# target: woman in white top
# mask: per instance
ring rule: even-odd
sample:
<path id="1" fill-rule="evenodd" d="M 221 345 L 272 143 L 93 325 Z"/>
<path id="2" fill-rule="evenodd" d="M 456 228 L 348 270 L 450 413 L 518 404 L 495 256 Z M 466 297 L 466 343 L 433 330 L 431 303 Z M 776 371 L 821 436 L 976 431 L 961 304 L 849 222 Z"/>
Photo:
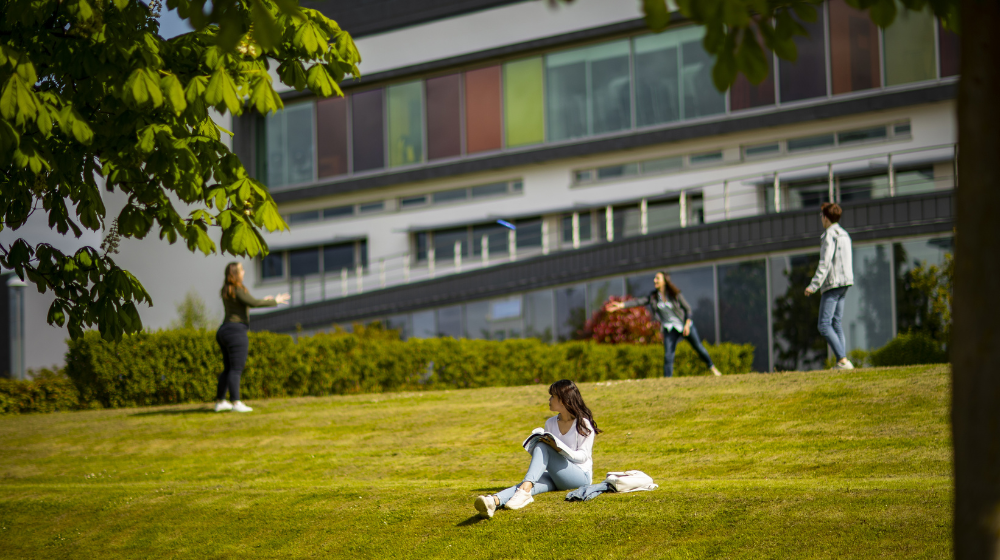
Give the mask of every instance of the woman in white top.
<path id="1" fill-rule="evenodd" d="M 532 458 L 523 482 L 493 495 L 476 497 L 475 506 L 482 517 L 492 518 L 496 509 L 505 505 L 509 509 L 520 509 L 533 501 L 533 495 L 550 491 L 571 489 L 592 483 L 592 453 L 595 435 L 600 432 L 575 383 L 569 380 L 559 380 L 549 387 L 549 409 L 559 414 L 548 419 L 545 424 L 545 431 L 551 433 L 569 448 L 568 457 L 564 456 L 547 444 L 537 444 L 531 451 Z"/>

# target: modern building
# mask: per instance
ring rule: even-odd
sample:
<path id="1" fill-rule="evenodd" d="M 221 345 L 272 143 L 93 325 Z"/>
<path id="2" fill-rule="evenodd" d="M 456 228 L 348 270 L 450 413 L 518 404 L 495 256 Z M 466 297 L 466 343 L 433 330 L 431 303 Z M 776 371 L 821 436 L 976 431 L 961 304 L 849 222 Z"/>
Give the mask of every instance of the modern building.
<path id="1" fill-rule="evenodd" d="M 266 236 L 272 253 L 248 267 L 248 282 L 255 295 L 290 291 L 291 305 L 253 315 L 252 328 L 306 334 L 382 319 L 408 337 L 539 338 L 553 342 L 578 337 L 588 317 L 611 296 L 651 291 L 653 271 L 667 269 L 695 308 L 695 322 L 704 340 L 754 343 L 758 370 L 820 367 L 828 352 L 814 325 L 819 298 L 805 299 L 801 292 L 818 257 L 820 203 L 833 199 L 845 207 L 843 223 L 855 240 L 855 287 L 850 291 L 846 324 L 849 348 L 873 349 L 927 318 L 909 281 L 914 266 L 943 263 L 951 248 L 956 145 L 957 39 L 928 14 L 905 14 L 883 31 L 841 0 L 825 1 L 806 37 L 797 37 L 798 62 L 772 59 L 770 76 L 756 87 L 742 79 L 725 94 L 714 89 L 702 29 L 677 17 L 666 32 L 649 33 L 635 0 L 514 1 L 492 0 L 371 0 L 361 3 L 330 0 L 309 3 L 353 33 L 361 53 L 363 76 L 343 83 L 344 98 L 317 99 L 308 91 L 283 91 L 284 110 L 268 117 L 249 115 L 233 119 L 233 148 L 256 177 L 267 184 L 292 230 Z M 144 281 L 158 307 L 141 312 L 147 327 L 162 328 L 190 284 L 214 310 L 225 259 L 205 259 L 152 240 L 123 243 L 120 263 Z M 176 270 L 200 270 L 198 279 L 177 280 Z"/>

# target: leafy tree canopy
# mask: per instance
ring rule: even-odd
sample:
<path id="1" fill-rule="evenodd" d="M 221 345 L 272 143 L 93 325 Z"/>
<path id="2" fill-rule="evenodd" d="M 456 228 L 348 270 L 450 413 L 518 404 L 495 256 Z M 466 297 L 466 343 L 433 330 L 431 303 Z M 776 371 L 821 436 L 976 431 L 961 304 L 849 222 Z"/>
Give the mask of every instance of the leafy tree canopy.
<path id="1" fill-rule="evenodd" d="M 165 41 L 158 33 L 159 0 L 148 6 L 136 0 L 0 0 L 0 229 L 18 230 L 35 210 L 46 212 L 50 228 L 79 237 L 84 229 L 106 232 L 105 243 L 66 255 L 47 244 L 18 239 L 0 247 L 0 265 L 56 295 L 48 313 L 49 324 L 66 325 L 72 338 L 95 325 L 105 339 L 118 339 L 143 328 L 135 304 L 153 302 L 138 279 L 114 263 L 118 238 L 144 238 L 153 230 L 170 244 L 182 239 L 190 250 L 208 254 L 217 251 L 252 257 L 268 250 L 259 229 L 273 231 L 287 228 L 265 186 L 249 176 L 238 158 L 220 140 L 224 131 L 210 118 L 210 109 L 239 116 L 245 109 L 267 114 L 283 107 L 268 70 L 276 62 L 280 81 L 299 90 L 307 88 L 322 97 L 341 94 L 338 84 L 347 74 L 358 76 L 359 54 L 349 34 L 318 11 L 298 7 L 297 0 L 216 0 L 206 13 L 204 0 L 168 0 L 168 6 L 190 20 L 196 30 Z M 128 202 L 117 216 L 107 216 L 99 187 L 127 194 Z M 212 225 L 222 228 L 221 246 L 217 248 L 207 231 Z M 182 216 L 174 206 L 175 199 L 196 209 Z"/>

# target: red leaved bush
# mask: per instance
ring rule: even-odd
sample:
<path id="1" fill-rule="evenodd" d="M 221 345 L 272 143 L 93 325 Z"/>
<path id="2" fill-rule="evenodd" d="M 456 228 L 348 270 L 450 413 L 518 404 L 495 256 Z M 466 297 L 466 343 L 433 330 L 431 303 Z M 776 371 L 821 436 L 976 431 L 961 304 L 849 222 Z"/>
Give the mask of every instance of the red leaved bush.
<path id="1" fill-rule="evenodd" d="M 630 308 L 608 313 L 602 306 L 599 310 L 595 311 L 584 327 L 581 338 L 590 338 L 599 343 L 614 344 L 647 344 L 662 341 L 659 323 L 653 320 L 648 308 L 644 306 Z M 623 297 L 611 296 L 605 304 L 612 302 L 628 300 L 632 297 L 627 295 Z"/>

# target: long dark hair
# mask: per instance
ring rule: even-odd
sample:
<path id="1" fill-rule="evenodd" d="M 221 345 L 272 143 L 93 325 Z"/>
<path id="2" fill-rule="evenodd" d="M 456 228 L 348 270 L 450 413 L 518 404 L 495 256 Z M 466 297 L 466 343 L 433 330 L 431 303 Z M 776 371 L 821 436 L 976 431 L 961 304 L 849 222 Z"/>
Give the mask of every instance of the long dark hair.
<path id="1" fill-rule="evenodd" d="M 603 432 L 597 426 L 593 418 L 593 414 L 586 405 L 583 400 L 582 396 L 574 382 L 570 380 L 564 379 L 551 384 L 549 388 L 549 394 L 558 398 L 572 416 L 577 419 L 576 426 L 579 434 L 586 437 L 590 434 L 590 430 L 579 420 L 585 418 L 593 429 L 595 435 Z"/>
<path id="2" fill-rule="evenodd" d="M 221 291 L 221 295 L 223 299 L 236 299 L 237 290 L 245 289 L 238 272 L 239 262 L 234 261 L 227 264 L 225 270 L 225 277 L 224 284 Z"/>
<path id="3" fill-rule="evenodd" d="M 676 300 L 682 291 L 673 283 L 672 283 L 670 275 L 667 271 L 660 271 L 655 274 L 659 274 L 663 275 L 665 283 L 666 291 L 670 299 Z M 658 292 L 658 289 L 653 291 Z"/>

